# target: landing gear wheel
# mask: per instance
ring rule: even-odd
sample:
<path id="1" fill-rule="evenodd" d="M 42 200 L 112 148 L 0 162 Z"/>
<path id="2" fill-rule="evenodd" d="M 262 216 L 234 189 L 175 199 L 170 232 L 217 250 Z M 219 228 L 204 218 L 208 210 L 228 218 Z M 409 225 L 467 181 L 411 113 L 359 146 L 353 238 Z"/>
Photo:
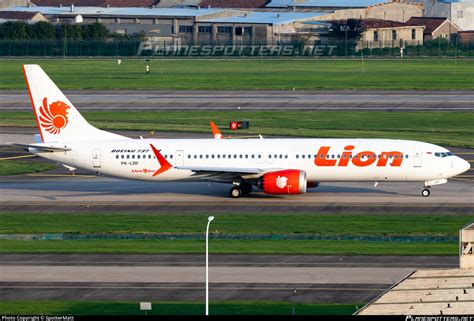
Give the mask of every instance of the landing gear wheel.
<path id="1" fill-rule="evenodd" d="M 253 189 L 252 185 L 250 184 L 242 184 L 240 185 L 242 192 L 243 195 L 247 195 L 251 193 Z"/>
<path id="2" fill-rule="evenodd" d="M 423 189 L 421 194 L 422 194 L 423 197 L 428 197 L 430 194 L 430 190 L 428 189 Z"/>
<path id="3" fill-rule="evenodd" d="M 242 191 L 239 186 L 235 186 L 233 187 L 232 187 L 229 193 L 230 197 L 234 198 L 238 198 L 242 195 Z"/>

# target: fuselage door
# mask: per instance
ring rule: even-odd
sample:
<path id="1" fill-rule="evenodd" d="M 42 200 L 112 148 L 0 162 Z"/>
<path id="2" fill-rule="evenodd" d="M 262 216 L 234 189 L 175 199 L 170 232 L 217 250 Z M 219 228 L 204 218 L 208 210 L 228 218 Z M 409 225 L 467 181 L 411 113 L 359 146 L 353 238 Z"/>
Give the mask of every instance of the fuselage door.
<path id="1" fill-rule="evenodd" d="M 175 153 L 175 166 L 184 166 L 184 151 L 182 150 L 176 150 Z"/>
<path id="2" fill-rule="evenodd" d="M 100 168 L 101 166 L 101 149 L 93 149 L 92 159 L 93 167 L 96 168 Z"/>
<path id="3" fill-rule="evenodd" d="M 421 167 L 422 165 L 422 154 L 421 149 L 417 148 L 415 150 L 414 148 L 413 159 L 413 166 L 416 167 Z"/>

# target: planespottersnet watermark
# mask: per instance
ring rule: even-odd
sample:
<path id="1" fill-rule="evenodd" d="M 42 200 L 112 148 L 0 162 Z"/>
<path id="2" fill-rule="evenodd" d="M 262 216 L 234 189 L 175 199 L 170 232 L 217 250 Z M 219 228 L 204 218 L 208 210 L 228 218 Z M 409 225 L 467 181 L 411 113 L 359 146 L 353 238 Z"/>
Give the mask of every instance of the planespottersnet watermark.
<path id="1" fill-rule="evenodd" d="M 246 45 L 242 46 L 230 45 L 191 45 L 187 46 L 179 45 L 165 45 L 162 43 L 144 41 L 141 42 L 137 51 L 138 56 L 146 55 L 167 56 L 332 56 L 335 51 L 336 45 L 316 45 L 312 46 L 278 45 Z"/>
<path id="2" fill-rule="evenodd" d="M 437 316 L 414 316 L 408 315 L 405 317 L 405 321 L 474 321 L 474 316 L 441 316 L 443 315 Z"/>

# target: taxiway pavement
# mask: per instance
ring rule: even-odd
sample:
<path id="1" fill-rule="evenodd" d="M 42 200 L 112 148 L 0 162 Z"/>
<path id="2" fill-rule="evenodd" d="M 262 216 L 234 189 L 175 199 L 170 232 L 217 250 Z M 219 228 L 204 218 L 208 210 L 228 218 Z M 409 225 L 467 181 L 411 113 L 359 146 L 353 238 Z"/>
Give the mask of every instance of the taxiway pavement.
<path id="1" fill-rule="evenodd" d="M 204 91 L 128 90 L 113 91 L 87 90 L 65 91 L 70 101 L 82 110 L 110 111 L 123 110 L 144 110 L 148 111 L 167 110 L 181 111 L 194 110 L 234 110 L 238 108 L 245 110 L 299 110 L 340 111 L 474 111 L 474 92 L 470 91 L 359 91 L 343 90 L 326 91 L 254 90 L 216 91 L 208 90 Z M 30 101 L 26 90 L 0 90 L 0 111 L 12 111 L 31 110 Z"/>

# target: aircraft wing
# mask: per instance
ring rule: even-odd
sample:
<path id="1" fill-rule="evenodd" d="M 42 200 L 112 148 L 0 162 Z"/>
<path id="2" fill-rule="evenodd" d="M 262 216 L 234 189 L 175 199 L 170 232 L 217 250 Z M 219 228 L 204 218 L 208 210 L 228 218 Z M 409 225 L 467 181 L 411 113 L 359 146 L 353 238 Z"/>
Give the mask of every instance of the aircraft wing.
<path id="1" fill-rule="evenodd" d="M 271 171 L 281 170 L 281 168 L 243 168 L 221 167 L 207 167 L 179 166 L 175 169 L 189 170 L 195 172 L 194 176 L 200 176 L 202 179 L 212 181 L 231 181 L 235 178 L 242 176 L 251 175 L 255 175 L 259 176 Z"/>
<path id="2" fill-rule="evenodd" d="M 64 147 L 58 146 L 49 146 L 41 144 L 17 144 L 15 143 L 10 145 L 15 146 L 21 147 L 26 149 L 33 148 L 41 151 L 50 152 L 60 152 L 69 151 L 72 149 L 65 146 Z"/>
<path id="3" fill-rule="evenodd" d="M 197 173 L 225 173 L 246 174 L 260 174 L 265 172 L 266 170 L 255 168 L 241 168 L 219 167 L 208 167 L 178 166 L 177 169 L 190 170 Z"/>

